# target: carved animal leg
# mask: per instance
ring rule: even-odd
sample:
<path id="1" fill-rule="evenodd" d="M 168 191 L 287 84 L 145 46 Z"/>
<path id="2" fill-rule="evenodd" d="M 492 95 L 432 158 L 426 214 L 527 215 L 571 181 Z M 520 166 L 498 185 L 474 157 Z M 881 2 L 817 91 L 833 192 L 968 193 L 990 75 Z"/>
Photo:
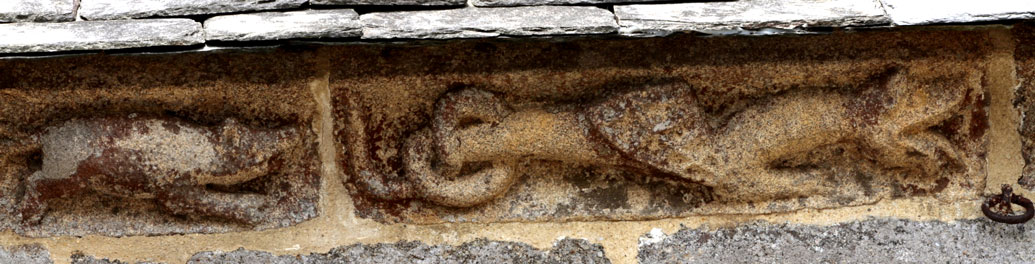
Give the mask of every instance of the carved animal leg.
<path id="1" fill-rule="evenodd" d="M 901 141 L 906 148 L 913 151 L 918 152 L 924 156 L 923 160 L 916 161 L 918 165 L 923 166 L 926 171 L 933 173 L 940 169 L 938 166 L 942 164 L 962 164 L 963 158 L 953 145 L 944 137 L 932 132 L 926 131 L 913 135 L 905 136 Z M 938 161 L 942 158 L 948 159 L 944 161 Z"/>
<path id="2" fill-rule="evenodd" d="M 899 166 L 922 169 L 927 173 L 937 173 L 943 164 L 958 164 L 962 165 L 964 160 L 960 153 L 946 137 L 928 129 L 942 123 L 962 108 L 965 100 L 970 97 L 971 91 L 980 91 L 980 88 L 959 87 L 955 80 L 945 79 L 945 83 L 912 84 L 921 88 L 893 93 L 895 103 L 892 109 L 888 109 L 882 118 L 885 125 L 876 134 L 886 136 L 887 142 L 876 142 L 878 149 L 885 153 L 882 157 L 884 163 Z M 971 74 L 961 78 L 968 79 L 970 83 L 976 84 L 980 82 L 980 76 Z M 975 92 L 974 96 L 980 96 L 980 92 Z"/>
<path id="3" fill-rule="evenodd" d="M 251 225 L 259 223 L 266 214 L 264 211 L 272 202 L 270 198 L 260 194 L 240 194 L 226 193 L 208 190 L 203 187 L 191 186 L 175 188 L 156 196 L 164 207 L 174 214 L 192 216 L 208 216 L 232 220 Z"/>
<path id="4" fill-rule="evenodd" d="M 48 178 L 40 172 L 36 172 L 29 177 L 26 181 L 26 187 L 25 194 L 21 203 L 20 211 L 22 215 L 22 221 L 28 223 L 38 223 L 42 218 L 48 206 L 50 200 L 58 198 L 63 198 L 76 193 L 81 193 L 86 185 L 81 183 L 76 177 L 62 178 Z"/>

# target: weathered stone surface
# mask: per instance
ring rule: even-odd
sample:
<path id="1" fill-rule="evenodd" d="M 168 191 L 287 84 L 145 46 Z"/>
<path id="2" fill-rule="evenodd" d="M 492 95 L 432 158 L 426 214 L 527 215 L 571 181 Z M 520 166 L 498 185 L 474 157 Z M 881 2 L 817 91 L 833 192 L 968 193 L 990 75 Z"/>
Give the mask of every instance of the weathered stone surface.
<path id="1" fill-rule="evenodd" d="M 403 5 L 420 6 L 462 6 L 466 4 L 467 0 L 310 0 L 310 4 L 315 5 L 370 5 L 393 6 Z"/>
<path id="2" fill-rule="evenodd" d="M 272 12 L 219 16 L 208 19 L 204 22 L 204 26 L 207 40 L 230 41 L 251 41 L 293 39 L 337 38 L 358 37 L 362 34 L 358 13 L 351 9 L 340 9 L 338 10 L 313 10 L 286 12 Z"/>
<path id="3" fill-rule="evenodd" d="M 49 22 L 70 21 L 74 20 L 74 0 L 6 0 L 0 2 L 0 22 Z"/>
<path id="4" fill-rule="evenodd" d="M 812 226 L 808 225 L 755 223 L 733 228 L 724 228 L 713 231 L 686 228 L 668 236 L 659 231 L 650 233 L 641 238 L 638 259 L 640 263 L 886 263 L 1027 263 L 1035 261 L 1035 255 L 1031 255 L 1031 246 L 1035 239 L 1035 230 L 1019 225 L 1006 225 L 985 220 L 967 220 L 951 223 L 880 219 L 872 219 L 829 226 Z"/>
<path id="5" fill-rule="evenodd" d="M 614 9 L 620 25 L 619 34 L 630 36 L 663 36 L 678 32 L 694 31 L 715 34 L 733 34 L 743 30 L 774 29 L 778 32 L 782 30 L 800 30 L 818 27 L 840 27 L 881 25 L 891 23 L 875 0 L 799 0 L 783 1 L 749 0 L 745 1 L 711 2 L 646 5 L 616 5 Z"/>
<path id="6" fill-rule="evenodd" d="M 168 263 L 160 262 L 143 261 L 137 262 L 131 262 L 123 261 L 116 259 L 100 258 L 96 258 L 92 256 L 86 255 L 81 252 L 75 252 L 70 258 L 72 264 L 166 264 Z"/>
<path id="7" fill-rule="evenodd" d="M 0 24 L 0 53 L 21 53 L 90 50 L 103 50 L 148 47 L 165 46 L 186 46 L 204 43 L 204 35 L 201 24 L 189 19 L 152 19 L 150 20 L 103 21 L 85 21 L 54 23 L 22 23 Z"/>
<path id="8" fill-rule="evenodd" d="M 95 55 L 42 59 L 0 61 L 0 169 L 0 228 L 33 237 L 96 234 L 114 236 L 225 232 L 286 227 L 317 216 L 320 185 L 315 135 L 311 128 L 315 105 L 308 86 L 316 72 L 307 52 L 251 52 L 243 53 L 170 54 L 138 56 Z"/>
<path id="9" fill-rule="evenodd" d="M 425 38 L 437 39 L 458 38 L 473 38 L 507 36 L 602 34 L 615 32 L 617 26 L 614 17 L 608 10 L 595 7 L 561 6 L 537 6 L 535 7 L 471 8 L 430 11 L 416 11 L 372 13 L 361 15 L 364 39 Z"/>
<path id="10" fill-rule="evenodd" d="M 1016 73 L 1019 83 L 1015 96 L 1015 105 L 1023 118 L 1018 129 L 1021 138 L 1022 154 L 1025 164 L 1022 174 L 1018 181 L 1021 186 L 1029 190 L 1035 190 L 1035 24 L 1029 23 L 1015 25 L 1013 32 L 1016 39 L 1016 48 L 1013 55 L 1016 65 Z"/>
<path id="11" fill-rule="evenodd" d="M 336 263 L 496 263 L 552 263 L 597 264 L 611 263 L 605 255 L 602 247 L 580 239 L 561 239 L 548 252 L 535 249 L 527 244 L 512 242 L 493 241 L 481 239 L 465 243 L 455 247 L 448 245 L 429 245 L 415 241 L 368 245 L 358 244 L 336 248 L 325 254 L 314 254 L 298 256 L 275 256 L 267 252 L 240 249 L 230 252 L 203 252 L 195 255 L 187 262 L 191 264 L 246 263 L 297 264 Z"/>
<path id="12" fill-rule="evenodd" d="M 945 23 L 961 23 L 1002 20 L 1029 19 L 1035 18 L 1035 2 L 1031 1 L 949 1 L 927 0 L 881 0 L 887 13 L 896 25 L 911 25 Z"/>
<path id="13" fill-rule="evenodd" d="M 13 263 L 36 264 L 48 264 L 53 263 L 51 259 L 48 250 L 37 244 L 30 244 L 32 245 L 8 246 L 0 246 L 0 263 Z"/>
<path id="14" fill-rule="evenodd" d="M 945 199 L 972 199 L 984 190 L 988 122 L 984 81 L 994 43 L 987 32 L 944 31 L 882 32 L 763 38 L 697 38 L 692 36 L 618 41 L 586 40 L 555 43 L 543 42 L 472 41 L 423 47 L 393 45 L 331 49 L 340 51 L 331 75 L 338 139 L 344 149 L 343 164 L 359 215 L 383 221 L 412 223 L 597 220 L 634 220 L 697 215 L 767 213 L 868 204 L 881 200 L 930 195 Z"/>
<path id="15" fill-rule="evenodd" d="M 217 126 L 202 126 L 189 121 L 167 118 L 142 118 L 132 114 L 127 118 L 121 117 L 74 119 L 48 128 L 37 137 L 41 148 L 41 168 L 28 178 L 19 210 L 23 221 L 38 223 L 52 201 L 93 191 L 120 197 L 154 199 L 171 213 L 182 216 L 219 218 L 249 224 L 260 224 L 267 218 L 274 218 L 264 209 L 277 206 L 275 197 L 251 193 L 247 194 L 209 190 L 209 185 L 239 186 L 256 179 L 276 172 L 277 168 L 270 168 L 287 161 L 281 159 L 289 149 L 299 141 L 299 132 L 294 128 L 263 129 L 241 125 L 234 119 L 227 119 Z"/>
<path id="16" fill-rule="evenodd" d="M 126 262 L 118 260 L 113 260 L 105 258 L 101 258 L 99 259 L 92 256 L 85 255 L 81 252 L 77 252 L 70 257 L 72 264 L 130 264 L 130 262 Z M 139 264 L 144 264 L 142 263 L 136 263 Z"/>
<path id="17" fill-rule="evenodd" d="M 87 20 L 109 20 L 148 17 L 158 17 L 214 14 L 248 11 L 297 8 L 307 1 L 305 0 L 236 0 L 232 1 L 222 0 L 194 0 L 190 1 L 172 0 L 81 0 L 80 4 L 79 15 Z"/>

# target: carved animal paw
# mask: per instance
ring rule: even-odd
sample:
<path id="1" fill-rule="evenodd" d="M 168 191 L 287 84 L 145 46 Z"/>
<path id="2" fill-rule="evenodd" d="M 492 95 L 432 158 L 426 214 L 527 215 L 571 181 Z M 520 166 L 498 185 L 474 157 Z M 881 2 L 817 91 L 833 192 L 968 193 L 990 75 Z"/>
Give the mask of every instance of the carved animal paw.
<path id="1" fill-rule="evenodd" d="M 20 204 L 19 211 L 21 215 L 22 221 L 25 224 L 38 224 L 42 219 L 46 212 L 47 204 L 45 200 L 41 199 L 40 194 L 38 178 L 41 178 L 39 172 L 35 173 L 27 180 L 25 193 Z"/>
<path id="2" fill-rule="evenodd" d="M 45 214 L 46 210 L 46 204 L 41 201 L 33 196 L 28 196 L 22 201 L 19 212 L 21 212 L 22 222 L 26 224 L 38 224 L 42 219 Z"/>

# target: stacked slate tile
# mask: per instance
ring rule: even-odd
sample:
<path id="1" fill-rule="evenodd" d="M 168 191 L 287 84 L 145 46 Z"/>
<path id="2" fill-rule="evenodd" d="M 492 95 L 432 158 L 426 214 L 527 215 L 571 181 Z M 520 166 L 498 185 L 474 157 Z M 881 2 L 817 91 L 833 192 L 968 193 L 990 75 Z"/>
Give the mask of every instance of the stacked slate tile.
<path id="1" fill-rule="evenodd" d="M 956 23 L 1011 21 L 1035 18 L 1035 1 L 996 1 L 990 2 L 915 0 L 796 0 L 676 1 L 638 0 L 195 0 L 0 0 L 0 54 L 36 54 L 58 52 L 110 50 L 157 47 L 177 47 L 188 50 L 233 43 L 239 45 L 262 41 L 307 40 L 353 41 L 490 38 L 535 37 L 571 35 L 591 35 L 621 37 L 657 37 L 680 33 L 726 35 L 805 34 L 827 32 L 832 28 L 846 29 Z"/>

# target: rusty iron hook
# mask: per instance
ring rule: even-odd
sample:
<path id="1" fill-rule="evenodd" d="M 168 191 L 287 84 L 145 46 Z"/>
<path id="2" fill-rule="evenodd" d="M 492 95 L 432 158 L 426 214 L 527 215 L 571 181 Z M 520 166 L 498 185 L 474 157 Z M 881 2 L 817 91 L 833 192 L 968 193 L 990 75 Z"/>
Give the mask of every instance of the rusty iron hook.
<path id="1" fill-rule="evenodd" d="M 1027 222 L 1035 216 L 1035 206 L 1032 201 L 1020 195 L 1012 194 L 1012 188 L 1007 184 L 1002 184 L 1001 194 L 989 197 L 982 205 L 981 209 L 985 216 L 994 221 L 1009 224 L 1021 224 Z M 1012 204 L 1017 204 L 1025 209 L 1024 213 L 1016 216 L 1011 208 Z"/>

